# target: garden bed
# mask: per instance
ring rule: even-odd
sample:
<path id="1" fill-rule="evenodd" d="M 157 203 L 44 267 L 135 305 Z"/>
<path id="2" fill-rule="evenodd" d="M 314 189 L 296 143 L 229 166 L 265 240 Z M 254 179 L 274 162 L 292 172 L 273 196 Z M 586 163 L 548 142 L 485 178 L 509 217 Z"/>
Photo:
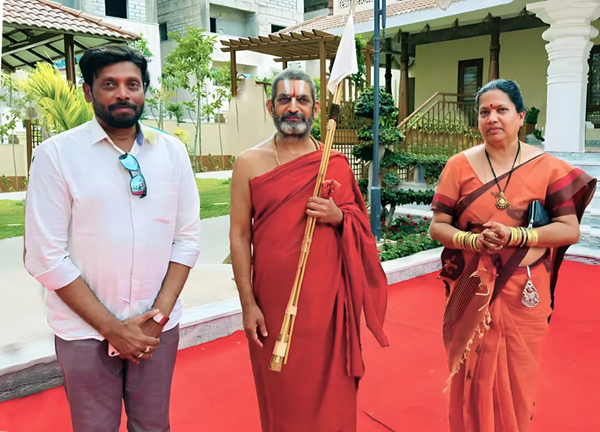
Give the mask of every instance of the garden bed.
<path id="1" fill-rule="evenodd" d="M 435 241 L 430 238 L 428 233 L 431 220 L 426 217 L 417 219 L 409 215 L 397 217 L 388 227 L 382 221 L 382 242 L 378 245 L 380 260 L 384 262 L 413 255 L 417 253 L 441 247 L 441 243 Z"/>

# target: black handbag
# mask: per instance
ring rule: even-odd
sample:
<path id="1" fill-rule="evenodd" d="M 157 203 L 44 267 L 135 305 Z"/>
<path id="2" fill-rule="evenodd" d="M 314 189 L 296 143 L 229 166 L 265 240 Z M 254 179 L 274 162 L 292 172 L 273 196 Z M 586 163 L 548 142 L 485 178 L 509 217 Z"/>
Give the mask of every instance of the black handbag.
<path id="1" fill-rule="evenodd" d="M 528 228 L 534 228 L 539 227 L 547 225 L 551 223 L 551 219 L 546 210 L 538 200 L 534 200 L 529 204 L 528 211 Z"/>

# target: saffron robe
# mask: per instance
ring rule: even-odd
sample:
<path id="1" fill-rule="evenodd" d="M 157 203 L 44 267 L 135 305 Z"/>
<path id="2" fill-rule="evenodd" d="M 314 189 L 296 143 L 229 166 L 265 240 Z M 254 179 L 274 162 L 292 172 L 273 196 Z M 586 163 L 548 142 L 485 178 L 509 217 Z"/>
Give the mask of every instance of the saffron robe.
<path id="1" fill-rule="evenodd" d="M 492 256 L 447 248 L 442 253 L 443 268 L 440 275 L 446 286 L 447 301 L 444 316 L 443 335 L 451 377 L 450 384 L 450 428 L 452 432 L 528 432 L 535 413 L 535 395 L 541 346 L 548 329 L 558 273 L 568 246 L 548 249 L 546 255 L 530 266 L 532 281 L 539 294 L 539 303 L 533 309 L 522 304 L 523 290 L 528 280 L 527 269 L 519 266 L 527 254 L 529 248 L 505 247 L 497 254 Z M 455 226 L 462 231 L 482 232 L 485 222 L 493 221 L 509 226 L 528 226 L 528 204 L 538 199 L 552 218 L 573 214 L 580 220 L 595 191 L 596 180 L 584 172 L 548 154 L 543 154 L 516 167 L 505 194 L 511 206 L 504 211 L 495 207 L 497 187 L 494 179 L 483 185 L 463 153 L 450 158 L 443 172 L 432 205 L 433 210 L 453 216 Z M 509 172 L 499 177 L 500 187 L 504 190 Z"/>
<path id="2" fill-rule="evenodd" d="M 382 329 L 387 303 L 387 280 L 379 259 L 374 238 L 371 233 L 365 204 L 348 161 L 343 154 L 332 151 L 326 178 L 329 186 L 333 180 L 340 184 L 331 197 L 344 214 L 343 226 L 339 229 L 327 224 L 316 224 L 311 247 L 306 266 L 288 359 L 281 372 L 270 371 L 268 367 L 284 316 L 297 270 L 307 219 L 306 209 L 309 198 L 313 195 L 323 151 L 319 150 L 300 157 L 252 180 L 250 186 L 253 211 L 253 289 L 257 303 L 264 315 L 268 333 L 266 338 L 260 337 L 264 345 L 262 349 L 251 342 L 249 347 L 260 411 L 263 432 L 351 432 L 356 430 L 356 404 L 358 380 L 364 373 L 360 344 L 360 322 L 363 311 L 368 327 L 382 346 L 389 344 Z"/>

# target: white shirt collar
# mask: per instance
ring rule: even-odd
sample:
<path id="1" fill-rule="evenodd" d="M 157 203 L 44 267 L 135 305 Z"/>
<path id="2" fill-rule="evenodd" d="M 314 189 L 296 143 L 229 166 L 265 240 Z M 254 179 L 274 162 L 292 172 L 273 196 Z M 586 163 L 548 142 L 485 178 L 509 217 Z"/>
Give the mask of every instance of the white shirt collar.
<path id="1" fill-rule="evenodd" d="M 99 123 L 95 115 L 89 124 L 90 140 L 91 145 L 97 144 L 105 139 L 111 142 L 110 138 L 106 132 L 103 128 Z M 149 128 L 145 127 L 138 122 L 137 127 L 138 133 L 136 138 L 136 142 L 140 147 L 145 142 L 152 143 L 153 141 L 147 137 Z"/>

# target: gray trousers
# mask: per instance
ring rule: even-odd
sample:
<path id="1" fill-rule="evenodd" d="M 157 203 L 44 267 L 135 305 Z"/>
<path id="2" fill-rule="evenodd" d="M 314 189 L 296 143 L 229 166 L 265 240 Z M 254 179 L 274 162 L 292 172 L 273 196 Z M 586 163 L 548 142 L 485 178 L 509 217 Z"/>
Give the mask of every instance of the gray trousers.
<path id="1" fill-rule="evenodd" d="M 171 386 L 179 338 L 179 326 L 161 334 L 159 345 L 153 353 L 153 357 L 136 364 L 118 358 L 108 356 L 108 342 L 94 339 L 67 341 L 55 336 L 56 354 L 64 375 L 64 385 L 71 412 L 73 432 L 118 432 L 120 424 L 123 401 L 127 417 L 127 428 L 129 432 L 170 432 L 169 413 Z"/>

